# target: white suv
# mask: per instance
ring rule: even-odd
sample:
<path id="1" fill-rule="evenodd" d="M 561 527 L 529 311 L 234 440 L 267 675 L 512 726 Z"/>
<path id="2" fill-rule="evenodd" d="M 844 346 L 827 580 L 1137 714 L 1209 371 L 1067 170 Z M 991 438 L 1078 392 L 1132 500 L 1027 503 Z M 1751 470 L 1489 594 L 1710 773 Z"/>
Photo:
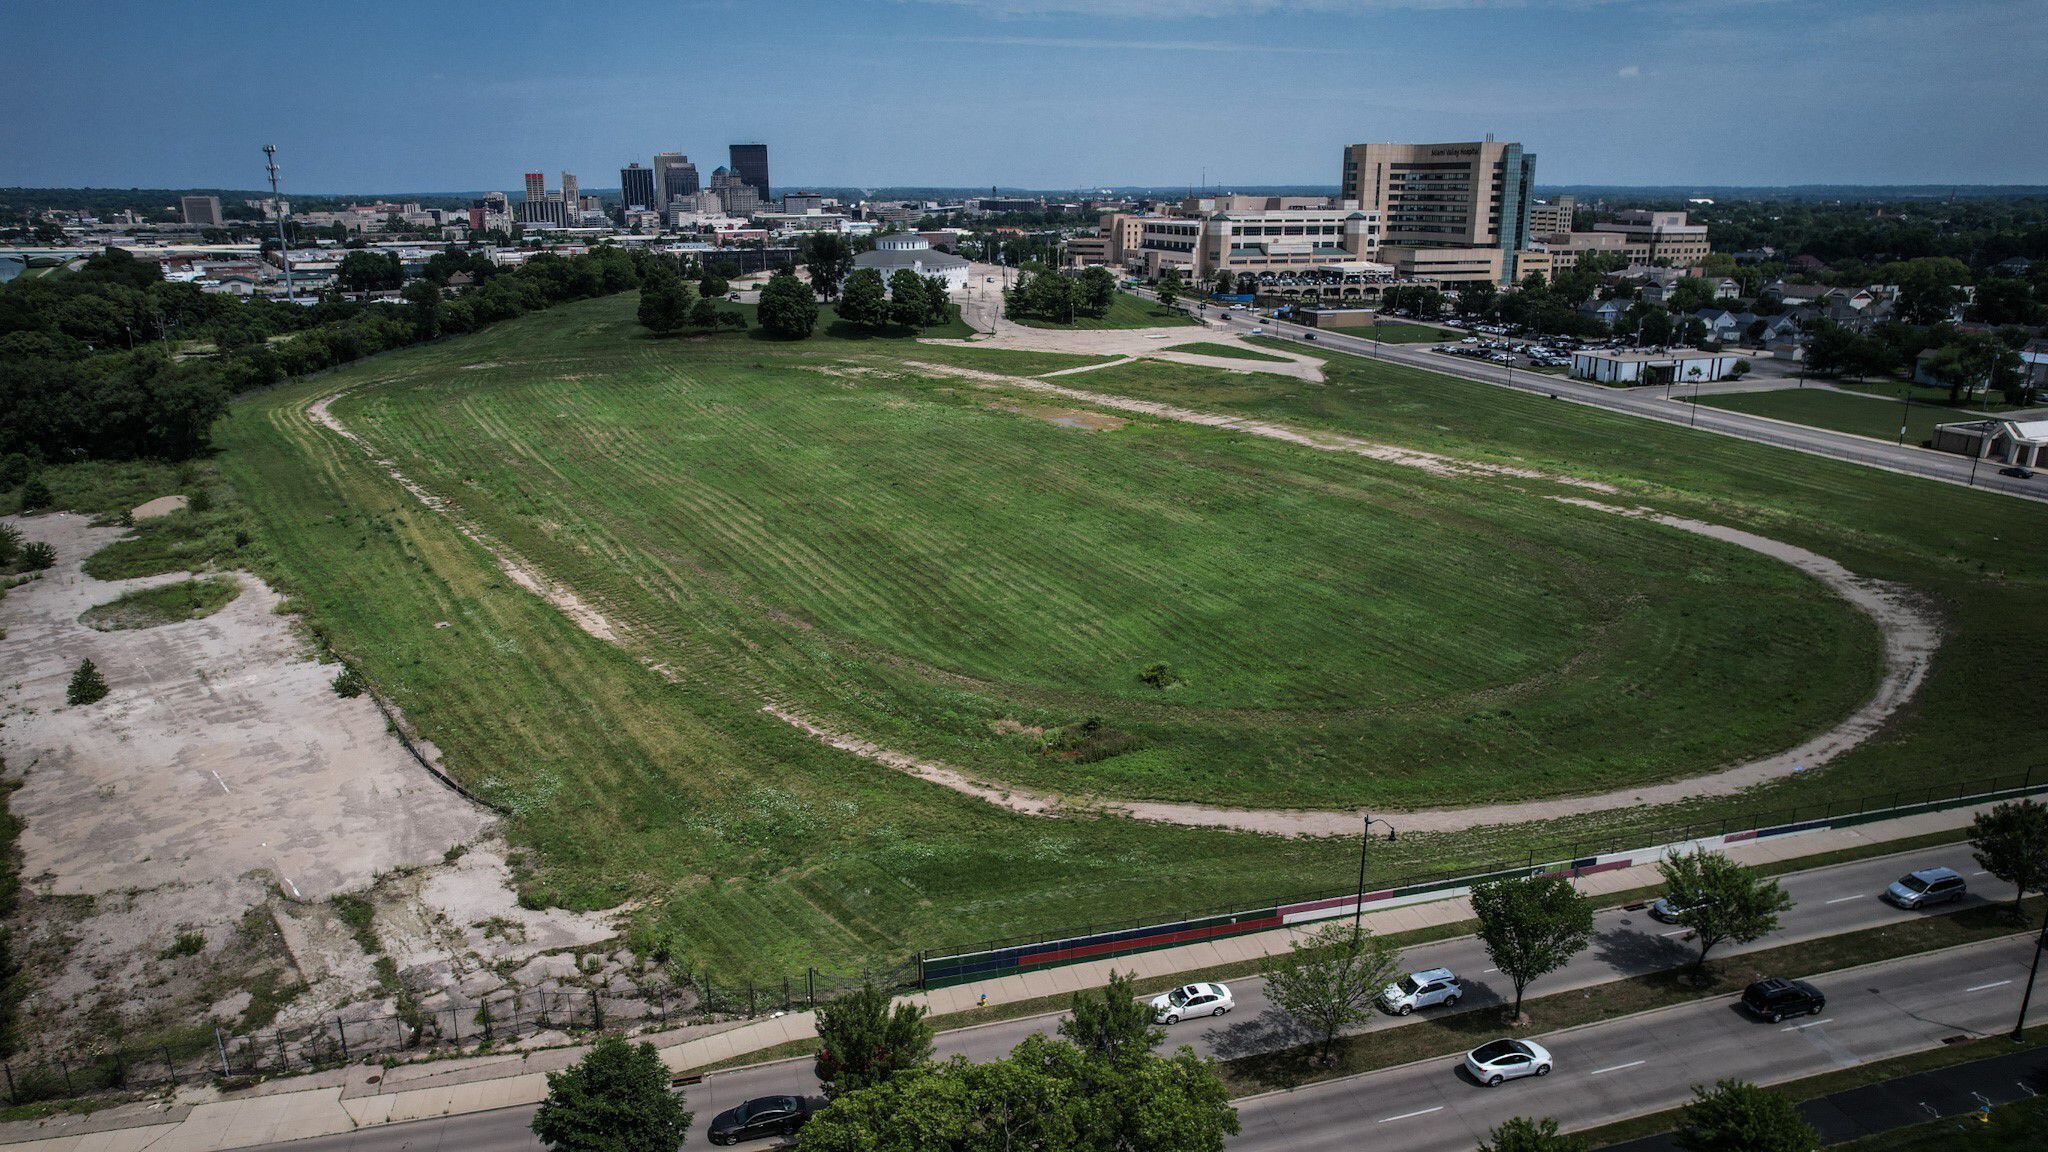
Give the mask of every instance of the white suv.
<path id="1" fill-rule="evenodd" d="M 1379 1002 L 1387 1011 L 1404 1016 L 1417 1009 L 1439 1005 L 1454 1006 L 1462 996 L 1462 986 L 1452 971 L 1444 967 L 1409 973 L 1396 983 L 1388 986 L 1379 997 Z"/>
<path id="2" fill-rule="evenodd" d="M 1234 999 L 1229 989 L 1221 983 L 1194 983 L 1173 990 L 1152 1000 L 1151 1004 L 1156 1022 L 1176 1025 L 1183 1017 L 1222 1016 L 1234 1007 Z"/>

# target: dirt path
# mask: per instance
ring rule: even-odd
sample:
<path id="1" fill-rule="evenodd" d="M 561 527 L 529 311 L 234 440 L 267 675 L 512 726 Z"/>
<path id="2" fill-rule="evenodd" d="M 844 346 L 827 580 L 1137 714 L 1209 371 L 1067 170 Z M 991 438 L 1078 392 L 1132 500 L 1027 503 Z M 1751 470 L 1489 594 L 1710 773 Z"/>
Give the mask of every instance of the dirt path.
<path id="1" fill-rule="evenodd" d="M 599 609 L 522 558 L 461 513 L 454 505 L 404 474 L 390 459 L 380 456 L 367 440 L 348 429 L 331 412 L 330 405 L 345 393 L 337 392 L 321 397 L 306 409 L 310 418 L 359 447 L 378 466 L 428 508 L 449 518 L 463 535 L 483 548 L 503 572 L 521 587 L 543 598 L 570 618 L 580 628 L 592 636 L 613 644 L 620 641 L 619 631 Z"/>

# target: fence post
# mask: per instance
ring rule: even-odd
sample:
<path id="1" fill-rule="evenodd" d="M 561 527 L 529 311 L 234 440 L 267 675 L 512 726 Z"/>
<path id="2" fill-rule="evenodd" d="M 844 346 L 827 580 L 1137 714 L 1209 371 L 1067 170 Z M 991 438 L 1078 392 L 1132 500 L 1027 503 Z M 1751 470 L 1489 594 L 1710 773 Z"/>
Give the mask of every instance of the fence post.
<path id="1" fill-rule="evenodd" d="M 493 1028 L 488 999 L 488 994 L 480 1002 L 479 1008 L 485 1043 L 493 1041 Z"/>
<path id="2" fill-rule="evenodd" d="M 790 1008 L 790 981 L 786 974 L 783 981 L 782 1011 L 787 1012 Z"/>
<path id="3" fill-rule="evenodd" d="M 756 1015 L 756 986 L 750 977 L 747 982 L 747 1017 L 751 1019 Z"/>
<path id="4" fill-rule="evenodd" d="M 284 1039 L 281 1030 L 276 1030 L 273 1034 L 279 1052 L 281 1067 L 288 1070 L 290 1066 Z"/>
<path id="5" fill-rule="evenodd" d="M 166 1066 L 170 1082 L 173 1087 L 177 1086 L 179 1082 L 175 1064 L 170 1055 L 166 1046 L 160 1046 L 160 1054 Z"/>
<path id="6" fill-rule="evenodd" d="M 345 1032 L 345 1024 L 337 1015 L 334 1019 L 340 1049 L 345 1063 L 351 1059 L 348 1049 Z"/>
<path id="7" fill-rule="evenodd" d="M 220 1057 L 222 1068 L 222 1075 L 226 1077 L 232 1074 L 222 1035 L 220 1029 L 216 1026 L 215 1031 L 218 1052 Z"/>
<path id="8" fill-rule="evenodd" d="M 815 979 L 816 971 L 815 967 L 808 967 L 806 974 L 807 1006 L 814 1010 L 816 1006 L 815 987 Z"/>
<path id="9" fill-rule="evenodd" d="M 603 1013 L 600 994 L 594 989 L 591 994 L 592 1006 L 592 1017 L 594 1030 L 602 1032 L 604 1026 Z"/>
<path id="10" fill-rule="evenodd" d="M 4 1069 L 10 1105 L 19 1103 L 17 1090 L 11 1070 L 11 1060 L 0 1065 L 0 1069 Z"/>

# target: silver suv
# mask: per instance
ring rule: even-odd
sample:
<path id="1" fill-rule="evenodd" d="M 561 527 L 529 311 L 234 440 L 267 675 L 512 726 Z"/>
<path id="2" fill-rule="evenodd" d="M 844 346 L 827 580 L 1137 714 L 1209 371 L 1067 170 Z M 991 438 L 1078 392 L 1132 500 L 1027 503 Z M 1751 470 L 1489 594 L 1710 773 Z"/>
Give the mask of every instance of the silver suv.
<path id="1" fill-rule="evenodd" d="M 1454 1006 L 1462 995 L 1462 987 L 1454 973 L 1446 968 L 1435 968 L 1408 974 L 1384 990 L 1378 1000 L 1387 1011 L 1404 1016 L 1417 1009 L 1439 1005 Z"/>
<path id="2" fill-rule="evenodd" d="M 1967 894 L 1967 883 L 1960 874 L 1947 867 L 1933 867 L 1912 872 L 1890 885 L 1883 894 L 1883 898 L 1896 906 L 1906 909 L 1918 909 L 1961 899 Z"/>

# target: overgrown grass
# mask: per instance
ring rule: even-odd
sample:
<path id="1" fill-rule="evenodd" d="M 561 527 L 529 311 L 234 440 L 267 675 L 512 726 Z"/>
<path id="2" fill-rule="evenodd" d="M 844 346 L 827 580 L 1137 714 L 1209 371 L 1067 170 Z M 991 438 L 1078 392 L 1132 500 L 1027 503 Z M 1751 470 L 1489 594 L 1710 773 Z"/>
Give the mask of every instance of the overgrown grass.
<path id="1" fill-rule="evenodd" d="M 1105 313 L 1101 317 L 1080 316 L 1070 323 L 1061 323 L 1034 317 L 1024 317 L 1014 321 L 1026 327 L 1086 331 L 1190 326 L 1199 323 L 1178 309 L 1165 309 L 1153 301 L 1122 291 L 1117 291 Z"/>
<path id="2" fill-rule="evenodd" d="M 1384 319 L 1374 325 L 1331 330 L 1343 334 L 1384 343 L 1404 344 L 1415 343 L 1436 343 L 1459 340 L 1469 333 L 1460 330 L 1443 328 L 1406 321 Z"/>
<path id="3" fill-rule="evenodd" d="M 1268 362 L 1290 362 L 1287 358 L 1260 352 L 1242 345 L 1210 342 L 1197 342 L 1188 344 L 1175 344 L 1167 346 L 1163 350 L 1237 359 Z"/>
<path id="4" fill-rule="evenodd" d="M 203 618 L 219 611 L 240 593 L 239 583 L 232 577 L 218 576 L 177 582 L 129 592 L 111 601 L 88 608 L 80 617 L 80 622 L 99 631 L 139 629 Z"/>
<path id="5" fill-rule="evenodd" d="M 2004 907 L 1976 907 L 1709 961 L 1702 969 L 1683 964 L 1659 972 L 1524 1001 L 1524 1011 L 1533 1022 L 1519 1031 L 1535 1035 L 1683 1003 L 1738 995 L 1751 983 L 1765 976 L 1807 976 L 2025 932 Z M 1463 1052 L 1501 1034 L 1503 1027 L 1500 1005 L 1472 1005 L 1400 1027 L 1341 1037 L 1332 1048 L 1335 1067 L 1311 1067 L 1312 1044 L 1226 1060 L 1220 1068 L 1233 1095 L 1244 1095 L 1369 1072 L 1435 1056 Z M 2037 919 L 2046 902 L 2038 898 L 2027 902 L 2028 915 Z"/>
<path id="6" fill-rule="evenodd" d="M 1055 821 L 1017 816 L 826 749 L 758 712 L 771 694 L 859 732 L 1012 780 L 1185 796 L 1470 799 L 1696 771 L 1753 747 L 1787 745 L 1865 694 L 1874 652 L 1862 620 L 1779 566 L 1685 536 L 1551 505 L 1543 485 L 1456 480 L 1147 420 L 1087 437 L 992 405 L 1006 398 L 958 380 L 918 380 L 900 361 L 968 351 L 928 345 L 635 340 L 628 305 L 595 300 L 242 401 L 221 429 L 224 470 L 253 505 L 265 573 L 441 748 L 455 773 L 509 808 L 525 899 L 588 909 L 635 898 L 721 977 L 888 966 L 920 946 L 1261 903 L 1351 884 L 1352 847 L 1072 816 Z M 1104 368 L 1077 383 L 1614 483 L 1623 499 L 1786 538 L 1928 595 L 1950 630 L 1918 705 L 1837 765 L 1748 796 L 1446 836 L 1405 836 L 1373 857 L 1376 878 L 1491 866 L 1545 848 L 1647 842 L 1684 819 L 1743 819 L 1803 802 L 1813 814 L 1884 787 L 2028 766 L 2048 721 L 2000 704 L 2044 690 L 2044 671 L 2010 655 L 2043 647 L 2042 511 L 2023 504 L 1330 354 L 1330 385 L 1153 363 Z M 616 618 L 627 645 L 597 642 L 502 574 L 480 546 L 393 483 L 360 449 L 307 419 L 305 404 L 341 385 L 361 389 L 336 411 L 467 517 Z M 1136 752 L 1083 766 L 1042 755 L 1031 727 L 1061 727 L 1097 715 L 1145 740 Z M 1188 676 L 1168 694 L 1137 679 L 1158 660 Z M 1536 675 L 1511 702 L 1487 698 L 1520 669 Z"/>

